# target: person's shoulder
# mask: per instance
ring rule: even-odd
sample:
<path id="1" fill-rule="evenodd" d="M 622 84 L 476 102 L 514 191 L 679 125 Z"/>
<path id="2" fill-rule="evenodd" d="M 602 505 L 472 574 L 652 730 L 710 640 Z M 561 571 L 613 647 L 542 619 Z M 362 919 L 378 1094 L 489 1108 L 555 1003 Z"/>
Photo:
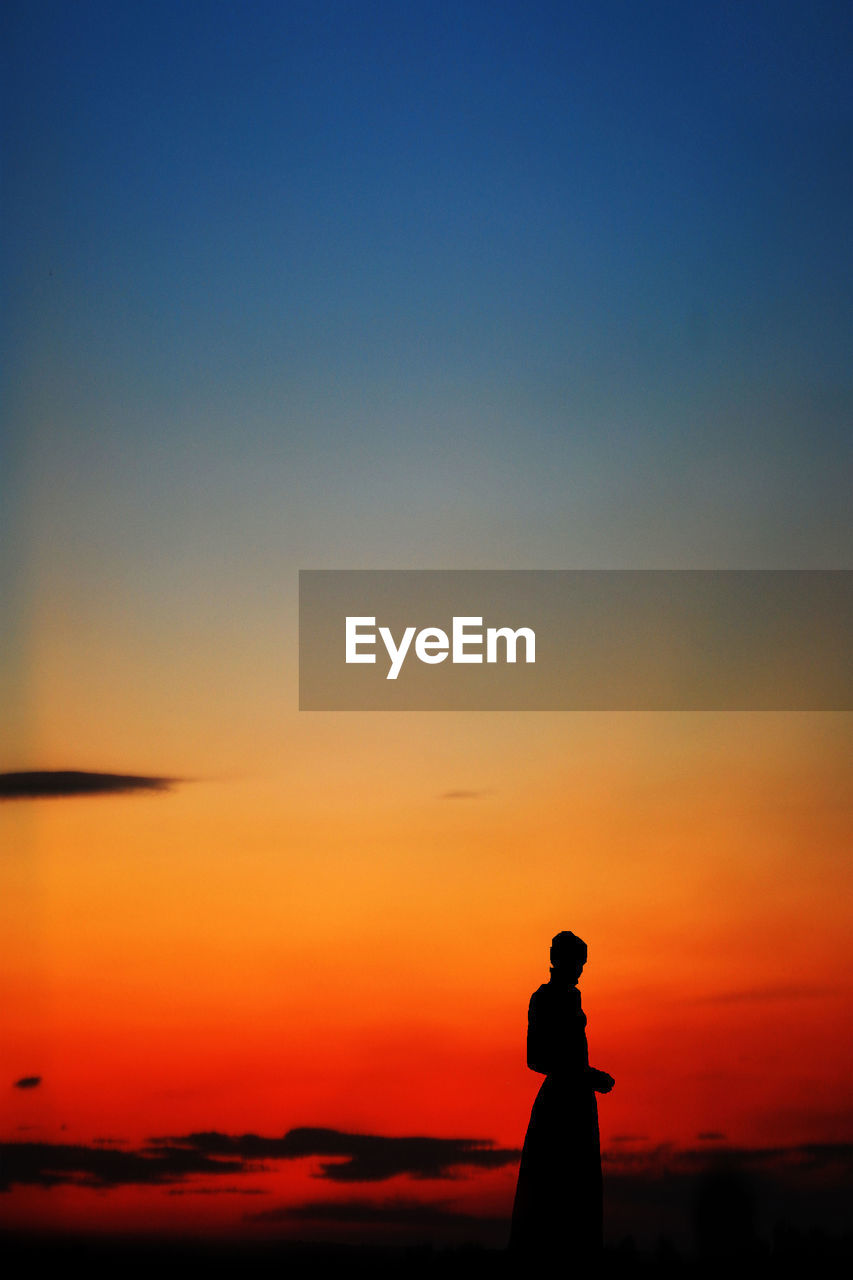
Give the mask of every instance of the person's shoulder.
<path id="1" fill-rule="evenodd" d="M 545 983 L 540 986 L 530 997 L 530 1007 L 541 1003 L 549 998 L 552 990 L 549 984 Z"/>

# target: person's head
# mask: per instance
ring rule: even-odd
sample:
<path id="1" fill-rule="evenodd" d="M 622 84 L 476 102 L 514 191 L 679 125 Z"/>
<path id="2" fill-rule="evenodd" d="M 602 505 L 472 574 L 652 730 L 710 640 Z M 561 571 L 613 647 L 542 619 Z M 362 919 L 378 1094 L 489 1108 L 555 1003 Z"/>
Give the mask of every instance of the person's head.
<path id="1" fill-rule="evenodd" d="M 587 943 L 570 931 L 563 931 L 554 936 L 551 943 L 550 956 L 552 971 L 559 976 L 567 978 L 573 983 L 578 981 L 587 959 Z"/>

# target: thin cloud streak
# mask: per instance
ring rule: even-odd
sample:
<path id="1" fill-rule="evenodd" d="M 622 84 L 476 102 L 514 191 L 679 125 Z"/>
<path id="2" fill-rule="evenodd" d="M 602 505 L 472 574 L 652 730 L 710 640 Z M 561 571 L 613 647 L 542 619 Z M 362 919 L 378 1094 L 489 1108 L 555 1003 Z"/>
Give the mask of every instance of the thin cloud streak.
<path id="1" fill-rule="evenodd" d="M 436 1179 L 454 1176 L 456 1170 L 464 1168 L 496 1169 L 514 1163 L 520 1158 L 520 1150 L 497 1148 L 490 1140 L 469 1138 L 401 1137 L 350 1133 L 324 1128 L 295 1128 L 279 1138 L 267 1138 L 252 1134 L 233 1136 L 213 1131 L 159 1139 L 153 1142 L 193 1149 L 208 1156 L 234 1156 L 251 1160 L 321 1157 L 319 1178 L 337 1182 L 366 1182 L 381 1181 L 403 1174 L 419 1179 Z"/>
<path id="2" fill-rule="evenodd" d="M 162 776 L 132 775 L 71 770 L 12 771 L 0 774 L 0 801 L 122 794 L 137 792 L 166 792 L 182 779 Z"/>
<path id="3" fill-rule="evenodd" d="M 122 1149 L 104 1145 L 102 1140 L 98 1145 L 58 1144 L 42 1142 L 0 1143 L 0 1191 L 7 1191 L 14 1185 L 26 1185 L 47 1188 L 70 1184 L 98 1189 L 135 1185 L 158 1185 L 180 1181 L 190 1176 L 228 1174 L 232 1177 L 255 1170 L 247 1161 L 212 1159 L 197 1152 L 181 1148 L 160 1148 Z"/>
<path id="4" fill-rule="evenodd" d="M 761 987 L 738 989 L 695 997 L 688 1002 L 692 1004 L 709 1005 L 825 998 L 838 994 L 837 990 L 824 986 L 801 984 L 781 984 Z"/>
<path id="5" fill-rule="evenodd" d="M 292 1205 L 283 1205 L 246 1216 L 247 1220 L 259 1222 L 287 1222 L 291 1221 L 362 1225 L 360 1224 L 421 1227 L 437 1225 L 481 1225 L 495 1222 L 502 1223 L 504 1219 L 495 1219 L 453 1210 L 447 1201 L 423 1202 L 414 1199 L 399 1198 L 380 1201 L 363 1200 L 341 1201 L 313 1201 Z"/>

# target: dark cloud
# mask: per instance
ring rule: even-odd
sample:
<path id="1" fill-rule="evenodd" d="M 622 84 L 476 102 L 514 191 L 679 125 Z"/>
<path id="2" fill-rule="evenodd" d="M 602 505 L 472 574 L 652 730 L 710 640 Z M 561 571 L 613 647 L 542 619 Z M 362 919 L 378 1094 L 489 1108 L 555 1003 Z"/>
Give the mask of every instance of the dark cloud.
<path id="1" fill-rule="evenodd" d="M 451 800 L 464 800 L 480 798 L 488 792 L 476 790 L 457 789 L 445 791 L 440 798 Z"/>
<path id="2" fill-rule="evenodd" d="M 846 1226 L 848 1207 L 848 1188 L 853 1160 L 850 1144 L 807 1144 L 754 1149 L 705 1146 L 682 1150 L 664 1144 L 642 1150 L 624 1147 L 607 1153 L 605 1165 L 605 1196 L 609 1228 L 615 1241 L 629 1233 L 649 1247 L 663 1234 L 691 1248 L 697 1203 L 720 1176 L 746 1198 L 761 1207 L 756 1229 L 766 1234 L 776 1222 L 786 1221 L 837 1233 Z M 375 1232 L 379 1240 L 391 1231 L 449 1239 L 458 1238 L 456 1228 L 464 1230 L 465 1238 L 504 1242 L 509 1220 L 476 1215 L 447 1200 L 420 1202 L 413 1197 L 383 1199 L 313 1200 L 290 1205 L 275 1205 L 250 1213 L 251 1221 L 270 1224 L 298 1224 L 300 1230 L 330 1238 Z"/>
<path id="3" fill-rule="evenodd" d="M 519 1151 L 500 1149 L 484 1140 L 422 1137 L 402 1138 L 349 1134 L 327 1129 L 294 1129 L 277 1139 L 250 1134 L 233 1136 L 212 1131 L 171 1138 L 155 1138 L 139 1149 L 124 1149 L 113 1139 L 100 1137 L 89 1145 L 25 1142 L 0 1144 L 0 1191 L 15 1184 L 48 1187 L 65 1183 L 104 1188 L 127 1185 L 160 1185 L 180 1182 L 189 1177 L 254 1174 L 265 1170 L 272 1161 L 325 1156 L 318 1177 L 337 1182 L 376 1182 L 403 1174 L 420 1179 L 452 1177 L 465 1168 L 495 1169 L 516 1162 Z"/>
<path id="4" fill-rule="evenodd" d="M 322 1162 L 319 1177 L 338 1182 L 367 1182 L 380 1181 L 404 1174 L 421 1179 L 447 1178 L 462 1168 L 494 1169 L 514 1163 L 520 1158 L 520 1150 L 497 1148 L 488 1140 L 466 1138 L 398 1137 L 349 1133 L 323 1128 L 296 1128 L 279 1138 L 267 1138 L 251 1134 L 233 1136 L 215 1132 L 199 1133 L 153 1140 L 167 1145 L 185 1147 L 209 1155 L 271 1160 L 319 1157 Z"/>
<path id="5" fill-rule="evenodd" d="M 668 1143 L 633 1151 L 605 1149 L 603 1159 L 615 1171 L 622 1167 L 634 1169 L 642 1165 L 651 1172 L 714 1166 L 721 1158 L 733 1165 L 759 1167 L 781 1171 L 797 1168 L 823 1169 L 836 1168 L 849 1168 L 853 1172 L 853 1142 L 831 1142 L 751 1148 L 727 1146 L 710 1150 L 706 1147 L 677 1148 Z M 698 1134 L 698 1139 L 704 1141 L 724 1141 L 725 1135 L 711 1131 Z"/>
<path id="6" fill-rule="evenodd" d="M 395 1198 L 382 1201 L 364 1200 L 338 1201 L 315 1201 L 292 1205 L 278 1206 L 250 1215 L 249 1220 L 263 1222 L 285 1222 L 294 1221 L 318 1223 L 388 1225 L 392 1226 L 479 1225 L 494 1222 L 494 1219 L 466 1213 L 450 1208 L 447 1201 L 423 1202 L 413 1199 Z"/>
<path id="7" fill-rule="evenodd" d="M 628 1143 L 648 1141 L 648 1135 L 640 1134 L 617 1134 L 612 1136 L 611 1141 L 615 1143 Z"/>
<path id="8" fill-rule="evenodd" d="M 23 1077 L 14 1082 L 13 1087 L 24 1090 L 32 1089 L 38 1087 L 42 1082 L 42 1077 L 34 1075 Z"/>
<path id="9" fill-rule="evenodd" d="M 849 1215 L 849 1188 L 853 1167 L 853 1143 L 802 1144 L 757 1148 L 730 1147 L 715 1144 L 681 1149 L 666 1145 L 644 1150 L 611 1149 L 603 1153 L 608 1221 L 622 1234 L 631 1234 L 648 1244 L 665 1234 L 689 1247 L 697 1203 L 714 1179 L 723 1179 L 747 1201 L 758 1207 L 757 1229 L 765 1234 L 778 1222 L 785 1221 L 834 1233 L 845 1230 Z"/>
<path id="10" fill-rule="evenodd" d="M 169 789 L 179 780 L 167 777 L 143 776 L 68 770 L 38 771 L 10 772 L 0 774 L 0 800 L 29 799 L 94 795 L 118 794 L 141 791 L 163 792 Z"/>
<path id="11" fill-rule="evenodd" d="M 825 1171 L 830 1170 L 844 1170 L 853 1175 L 853 1142 L 802 1144 L 764 1148 L 748 1148 L 726 1147 L 722 1149 L 722 1154 L 729 1163 L 740 1166 L 770 1169 L 782 1174 L 795 1170 Z M 679 1159 L 686 1163 L 704 1164 L 709 1158 L 707 1149 L 687 1149 L 679 1153 Z"/>
<path id="12" fill-rule="evenodd" d="M 724 1141 L 726 1137 L 725 1133 L 717 1131 L 704 1131 L 697 1134 L 697 1140 L 704 1141 Z"/>
<path id="13" fill-rule="evenodd" d="M 301 1127 L 276 1138 L 211 1132 L 151 1140 L 138 1147 L 117 1147 L 114 1140 L 83 1145 L 28 1141 L 0 1143 L 0 1188 L 75 1186 L 101 1191 L 132 1185 L 159 1188 L 163 1195 L 263 1195 L 258 1178 L 283 1160 L 314 1158 L 321 1163 L 315 1175 L 343 1191 L 345 1184 L 374 1183 L 404 1174 L 413 1179 L 448 1179 L 478 1170 L 513 1166 L 520 1153 L 474 1139 L 413 1137 L 396 1138 Z M 735 1147 L 702 1136 L 692 1147 L 651 1146 L 625 1133 L 632 1140 L 609 1144 L 603 1153 L 608 1217 L 613 1232 L 651 1239 L 663 1234 L 688 1239 L 696 1200 L 706 1179 L 723 1176 L 742 1187 L 760 1208 L 765 1229 L 782 1220 L 838 1232 L 847 1220 L 849 1183 L 853 1174 L 853 1143 L 811 1143 L 757 1148 Z M 326 1236 L 408 1231 L 455 1239 L 460 1228 L 468 1238 L 495 1240 L 504 1228 L 496 1218 L 478 1217 L 446 1200 L 419 1203 L 415 1194 L 399 1199 L 310 1200 L 293 1205 L 274 1204 L 252 1216 L 257 1222 L 301 1224 Z"/>
<path id="14" fill-rule="evenodd" d="M 191 1175 L 226 1174 L 233 1176 L 250 1170 L 246 1161 L 214 1159 L 185 1148 L 144 1148 L 137 1150 L 124 1150 L 102 1145 L 57 1144 L 44 1142 L 0 1143 L 0 1190 L 5 1191 L 15 1184 L 48 1187 L 70 1184 L 100 1188 L 134 1185 L 155 1185 L 178 1181 Z"/>

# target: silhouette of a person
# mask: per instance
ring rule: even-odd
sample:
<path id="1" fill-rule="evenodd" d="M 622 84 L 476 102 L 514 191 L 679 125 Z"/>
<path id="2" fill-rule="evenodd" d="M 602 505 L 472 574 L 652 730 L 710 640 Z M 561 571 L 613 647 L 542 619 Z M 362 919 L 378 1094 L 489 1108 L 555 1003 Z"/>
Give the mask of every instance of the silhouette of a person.
<path id="1" fill-rule="evenodd" d="M 602 1247 L 602 1184 L 596 1092 L 607 1093 L 613 1088 L 614 1078 L 589 1066 L 585 1021 L 577 984 L 587 959 L 587 944 L 568 930 L 554 936 L 550 952 L 552 977 L 531 996 L 528 1015 L 527 1062 L 530 1069 L 546 1076 L 533 1105 L 520 1163 L 509 1247 L 513 1254 L 539 1257 L 552 1263 L 582 1264 L 593 1259 Z"/>

